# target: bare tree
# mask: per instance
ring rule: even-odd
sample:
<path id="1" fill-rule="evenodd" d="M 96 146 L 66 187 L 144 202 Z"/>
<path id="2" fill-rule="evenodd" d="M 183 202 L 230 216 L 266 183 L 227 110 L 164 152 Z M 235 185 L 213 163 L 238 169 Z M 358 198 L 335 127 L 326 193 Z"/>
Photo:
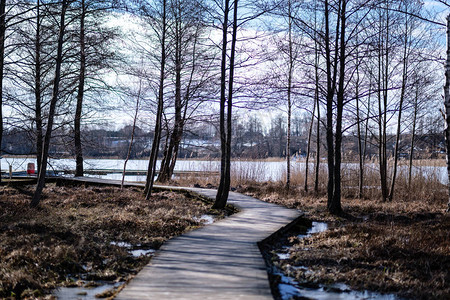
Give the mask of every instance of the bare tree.
<path id="1" fill-rule="evenodd" d="M 156 116 L 156 120 L 154 133 L 154 137 L 148 166 L 146 182 L 144 191 L 147 201 L 151 196 L 155 175 L 156 173 L 156 164 L 158 155 L 161 136 L 162 117 L 163 113 L 164 99 L 164 84 L 166 69 L 166 60 L 167 56 L 166 49 L 167 20 L 166 18 L 167 6 L 167 0 L 162 0 L 161 24 L 160 41 L 161 50 L 160 73 L 159 77 L 158 98 L 158 104 Z"/>
<path id="2" fill-rule="evenodd" d="M 321 142 L 320 135 L 320 125 L 321 121 L 320 112 L 320 91 L 319 68 L 320 61 L 319 50 L 319 44 L 317 30 L 317 0 L 315 0 L 314 3 L 314 65 L 314 96 L 315 106 L 317 110 L 316 136 L 316 148 L 315 167 L 315 171 L 314 192 L 317 194 L 319 191 L 319 181 L 320 159 L 320 146 Z"/>
<path id="3" fill-rule="evenodd" d="M 401 130 L 402 114 L 404 107 L 409 73 L 409 58 L 411 50 L 411 32 L 413 27 L 411 23 L 410 16 L 408 16 L 409 9 L 409 5 L 406 0 L 403 6 L 405 22 L 403 47 L 402 62 L 402 78 L 398 112 L 397 128 L 397 132 L 395 140 L 394 159 L 394 163 L 391 181 L 391 185 L 388 197 L 388 201 L 392 201 L 394 193 L 397 173 L 397 168 L 399 156 L 400 136 L 402 132 Z"/>
<path id="4" fill-rule="evenodd" d="M 220 129 L 221 151 L 221 171 L 219 187 L 213 207 L 216 208 L 224 208 L 228 198 L 230 186 L 231 166 L 232 110 L 232 106 L 233 88 L 235 53 L 237 37 L 238 5 L 238 0 L 234 0 L 233 5 L 233 11 L 232 36 L 229 62 L 228 97 L 226 95 L 226 80 L 227 58 L 227 36 L 229 28 L 228 20 L 230 9 L 230 0 L 225 0 L 224 7 L 224 11 L 222 27 L 222 47 L 221 70 L 220 115 Z M 227 117 L 225 122 L 225 107 L 227 107 Z"/>
<path id="5" fill-rule="evenodd" d="M 7 73 L 9 73 L 8 80 L 11 85 L 12 82 L 16 88 L 7 90 L 6 98 L 11 102 L 11 107 L 15 112 L 16 120 L 10 120 L 13 124 L 18 123 L 19 127 L 29 132 L 30 139 L 34 141 L 37 160 L 37 170 L 39 170 L 41 165 L 42 152 L 46 112 L 42 110 L 44 106 L 48 107 L 49 99 L 51 96 L 51 80 L 53 79 L 51 73 L 54 66 L 54 60 L 50 53 L 54 53 L 57 49 L 53 46 L 56 42 L 53 37 L 58 34 L 53 30 L 55 20 L 49 16 L 54 16 L 53 8 L 56 4 L 44 4 L 39 1 L 35 4 L 29 3 L 21 7 L 16 7 L 17 13 L 21 17 L 11 25 L 11 35 L 15 42 L 15 47 L 9 51 L 13 53 L 13 59 L 9 60 Z"/>
<path id="6" fill-rule="evenodd" d="M 200 105 L 204 98 L 200 95 L 206 90 L 206 84 L 210 83 L 212 62 L 213 60 L 206 54 L 205 39 L 203 36 L 205 27 L 204 16 L 204 5 L 198 1 L 186 1 L 172 0 L 171 9 L 173 17 L 173 25 L 170 32 L 173 41 L 172 43 L 173 49 L 172 53 L 175 75 L 174 115 L 173 129 L 169 129 L 169 125 L 167 122 L 167 140 L 161 165 L 158 181 L 165 182 L 172 177 L 185 125 Z"/>
<path id="7" fill-rule="evenodd" d="M 61 6 L 57 50 L 55 66 L 55 72 L 53 84 L 53 89 L 48 118 L 46 131 L 44 140 L 41 163 L 41 167 L 39 171 L 37 185 L 30 205 L 35 208 L 40 202 L 42 191 L 44 187 L 47 168 L 48 156 L 51 136 L 52 132 L 56 106 L 58 101 L 59 93 L 59 85 L 61 77 L 61 66 L 63 62 L 63 44 L 66 25 L 65 20 L 66 12 L 69 5 L 68 0 L 63 0 Z"/>
<path id="8" fill-rule="evenodd" d="M 74 138 L 76 161 L 76 165 L 75 176 L 83 176 L 84 173 L 83 166 L 82 141 L 81 143 L 81 125 L 82 109 L 84 94 L 85 86 L 86 64 L 86 51 L 85 30 L 86 8 L 85 0 L 81 0 L 80 28 L 79 29 L 80 39 L 79 43 L 80 51 L 80 63 L 79 70 L 78 87 L 75 116 L 74 125 Z"/>
<path id="9" fill-rule="evenodd" d="M 340 150 L 342 130 L 341 129 L 342 125 L 343 95 L 343 90 L 339 91 L 339 104 L 336 123 L 336 134 L 339 134 L 335 140 L 333 126 L 333 116 L 334 98 L 336 94 L 337 88 L 338 65 L 343 68 L 339 75 L 344 75 L 345 59 L 345 40 L 341 40 L 341 53 L 338 52 L 339 48 L 338 43 L 341 38 L 345 37 L 345 12 L 346 0 L 339 1 L 337 10 L 334 52 L 331 52 L 331 45 L 330 20 L 331 10 L 328 1 L 325 0 L 325 32 L 324 36 L 327 80 L 326 97 L 326 119 L 326 129 L 328 173 L 328 181 L 327 190 L 328 198 L 327 205 L 329 213 L 340 214 L 342 211 L 340 199 L 340 161 L 336 162 L 336 158 L 340 159 Z M 339 87 L 343 87 L 343 83 L 344 77 L 340 78 Z M 334 53 L 334 58 L 332 57 L 332 53 Z M 341 57 L 341 61 L 337 60 Z"/>
<path id="10" fill-rule="evenodd" d="M 77 82 L 75 99 L 76 100 L 73 124 L 74 138 L 74 148 L 76 164 L 75 176 L 83 176 L 84 171 L 83 164 L 83 156 L 82 133 L 81 127 L 86 118 L 86 112 L 89 107 L 89 96 L 95 93 L 101 93 L 110 88 L 101 74 L 106 70 L 111 70 L 120 62 L 120 58 L 111 47 L 114 40 L 116 40 L 117 34 L 115 28 L 108 28 L 102 24 L 105 20 L 105 13 L 111 11 L 111 3 L 103 0 L 78 0 L 76 9 L 72 18 L 75 22 L 72 34 L 75 38 L 75 43 L 74 48 L 78 50 L 74 56 L 77 60 L 73 63 L 79 65 L 76 70 L 77 76 L 74 81 Z"/>
<path id="11" fill-rule="evenodd" d="M 286 189 L 289 190 L 290 188 L 291 166 L 291 157 L 290 153 L 291 141 L 291 126 L 292 104 L 292 84 L 294 68 L 295 57 L 294 57 L 292 32 L 293 20 L 292 4 L 290 0 L 288 0 L 288 75 L 287 98 L 287 104 L 288 108 L 287 119 L 287 128 L 286 151 L 286 162 L 287 166 Z"/>

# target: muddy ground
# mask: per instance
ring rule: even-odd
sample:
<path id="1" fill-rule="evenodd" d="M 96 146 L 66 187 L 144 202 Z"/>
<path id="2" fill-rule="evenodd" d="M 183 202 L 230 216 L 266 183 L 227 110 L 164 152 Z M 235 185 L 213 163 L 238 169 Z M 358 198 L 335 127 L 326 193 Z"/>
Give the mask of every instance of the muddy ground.
<path id="1" fill-rule="evenodd" d="M 211 203 L 200 197 L 165 191 L 154 193 L 149 201 L 145 201 L 141 188 L 127 188 L 122 191 L 115 187 L 58 187 L 53 184 L 48 184 L 44 191 L 44 197 L 38 208 L 29 207 L 34 186 L 14 187 L 0 186 L 0 298 L 36 298 L 46 297 L 56 286 L 71 286 L 92 283 L 99 280 L 114 281 L 127 281 L 150 261 L 150 256 L 130 256 L 130 250 L 154 248 L 158 249 L 165 240 L 202 225 L 198 218 L 202 215 L 209 214 L 221 218 L 231 213 L 231 209 L 220 211 L 210 209 Z"/>
<path id="2" fill-rule="evenodd" d="M 394 293 L 400 296 L 413 299 L 450 299 L 450 215 L 445 213 L 446 199 L 437 199 L 384 202 L 366 199 L 343 199 L 342 203 L 347 217 L 338 217 L 329 215 L 326 210 L 326 197 L 320 196 L 302 195 L 301 191 L 284 192 L 282 187 L 272 184 L 255 184 L 239 187 L 239 191 L 263 200 L 302 210 L 310 221 L 321 221 L 329 223 L 329 230 L 300 240 L 296 235 L 304 233 L 305 228 L 297 226 L 291 231 L 271 243 L 272 259 L 273 264 L 281 268 L 284 274 L 293 277 L 305 287 L 313 287 L 321 284 L 344 283 L 357 290 L 369 290 L 384 293 Z M 288 245 L 289 259 L 280 260 L 275 252 Z"/>

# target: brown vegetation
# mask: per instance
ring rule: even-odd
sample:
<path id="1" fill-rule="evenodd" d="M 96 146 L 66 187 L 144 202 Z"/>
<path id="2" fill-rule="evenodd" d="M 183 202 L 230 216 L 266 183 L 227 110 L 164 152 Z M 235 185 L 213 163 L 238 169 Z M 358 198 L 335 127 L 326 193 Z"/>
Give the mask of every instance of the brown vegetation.
<path id="1" fill-rule="evenodd" d="M 141 189 L 131 188 L 123 190 L 113 187 L 58 187 L 49 184 L 44 191 L 44 199 L 38 208 L 30 209 L 29 205 L 32 193 L 32 187 L 0 187 L 0 297 L 32 297 L 41 296 L 56 286 L 78 284 L 77 280 L 82 279 L 88 282 L 94 280 L 109 280 L 114 281 L 125 280 L 140 270 L 151 258 L 147 256 L 133 257 L 126 248 L 113 243 L 124 242 L 130 244 L 132 249 L 158 248 L 166 240 L 185 231 L 201 225 L 196 217 L 206 214 L 224 215 L 225 211 L 214 211 L 210 209 L 211 203 L 206 203 L 204 199 L 166 191 L 155 193 L 149 201 L 145 201 Z"/>
<path id="2" fill-rule="evenodd" d="M 402 160 L 398 163 L 403 169 L 399 170 L 396 181 L 394 201 L 415 201 L 428 203 L 428 201 L 438 203 L 447 197 L 447 187 L 440 182 L 442 176 L 441 171 L 446 172 L 446 170 L 437 168 L 443 166 L 443 160 L 414 160 L 415 172 L 412 176 L 410 185 L 409 181 L 406 162 Z M 231 184 L 232 189 L 249 186 L 257 187 L 256 198 L 260 194 L 266 196 L 273 193 L 276 195 L 285 193 L 286 173 L 281 174 L 281 180 L 275 182 L 261 183 L 261 176 L 271 167 L 267 163 L 281 161 L 274 159 L 251 160 L 252 164 L 247 164 L 248 160 L 238 160 L 232 165 Z M 198 173 L 186 174 L 170 181 L 170 185 L 191 186 L 199 186 L 211 188 L 218 186 L 219 179 L 217 175 L 211 172 L 214 168 L 213 164 L 205 167 L 201 177 Z M 381 199 L 379 172 L 376 168 L 377 160 L 372 160 L 366 163 L 364 174 L 364 180 L 363 195 L 365 199 Z M 342 198 L 358 198 L 358 186 L 359 172 L 356 164 L 351 167 L 344 165 L 342 169 Z M 304 164 L 293 163 L 291 167 L 292 173 L 290 179 L 292 188 L 291 193 L 293 197 L 306 195 L 303 189 L 305 178 Z M 325 196 L 327 180 L 325 164 L 321 164 L 319 174 L 318 195 Z M 314 174 L 310 167 L 309 190 L 313 190 L 314 182 Z"/>
<path id="3" fill-rule="evenodd" d="M 326 198 L 322 196 L 302 195 L 298 190 L 287 194 L 281 184 L 266 184 L 247 185 L 238 190 L 266 201 L 302 210 L 310 220 L 329 222 L 330 230 L 304 239 L 297 239 L 298 232 L 293 231 L 272 246 L 274 250 L 282 244 L 289 245 L 290 258 L 282 261 L 275 254 L 272 259 L 287 274 L 295 278 L 299 282 L 309 286 L 320 283 L 343 282 L 356 289 L 366 289 L 382 292 L 390 292 L 417 299 L 450 299 L 450 241 L 449 237 L 450 227 L 450 216 L 445 213 L 446 197 L 431 189 L 427 197 L 425 185 L 421 187 L 423 192 L 391 202 L 382 202 L 376 199 L 359 199 L 345 198 L 342 202 L 344 210 L 349 214 L 348 218 L 336 217 L 326 213 Z M 295 266 L 306 266 L 309 271 L 304 268 L 295 268 Z"/>

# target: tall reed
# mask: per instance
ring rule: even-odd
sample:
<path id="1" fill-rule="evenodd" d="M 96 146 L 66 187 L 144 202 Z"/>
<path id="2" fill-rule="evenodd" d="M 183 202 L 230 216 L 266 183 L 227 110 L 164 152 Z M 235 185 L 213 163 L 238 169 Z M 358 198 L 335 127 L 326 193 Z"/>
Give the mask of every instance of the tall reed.
<path id="1" fill-rule="evenodd" d="M 394 194 L 394 201 L 407 201 L 420 199 L 424 201 L 441 201 L 445 203 L 447 196 L 447 190 L 443 183 L 445 176 L 442 172 L 447 171 L 442 166 L 442 161 L 433 160 L 415 161 L 410 184 L 409 179 L 408 165 L 404 162 L 399 163 Z M 232 162 L 231 175 L 231 183 L 232 187 L 255 185 L 269 183 L 274 187 L 278 187 L 280 193 L 284 193 L 283 189 L 286 181 L 286 170 L 282 167 L 277 174 L 280 161 L 252 160 L 236 160 Z M 376 159 L 365 162 L 364 169 L 363 199 L 381 199 L 380 176 Z M 342 178 L 342 197 L 347 198 L 357 198 L 359 194 L 359 165 L 355 163 L 344 163 L 341 170 Z M 291 192 L 304 194 L 305 166 L 302 162 L 293 162 L 291 169 Z M 314 168 L 309 167 L 308 193 L 325 195 L 327 187 L 327 165 L 322 162 L 319 172 L 319 192 L 313 191 L 314 185 Z M 175 180 L 180 184 L 198 184 L 203 186 L 207 185 L 215 187 L 218 183 L 218 175 L 208 175 L 198 176 L 193 174 L 184 178 L 179 178 Z M 203 165 L 201 170 L 209 171 L 213 169 L 213 163 Z M 390 183 L 392 168 L 392 162 L 389 163 L 388 174 Z"/>

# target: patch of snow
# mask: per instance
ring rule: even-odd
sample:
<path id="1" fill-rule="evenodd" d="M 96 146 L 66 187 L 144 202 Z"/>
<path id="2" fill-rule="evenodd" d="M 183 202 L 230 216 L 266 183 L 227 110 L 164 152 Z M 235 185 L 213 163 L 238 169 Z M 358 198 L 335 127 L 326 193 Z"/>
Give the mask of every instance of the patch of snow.
<path id="1" fill-rule="evenodd" d="M 152 255 L 154 254 L 156 250 L 154 249 L 140 249 L 136 250 L 128 251 L 135 257 L 145 256 L 148 255 Z"/>
<path id="2" fill-rule="evenodd" d="M 113 241 L 109 244 L 114 245 L 120 247 L 126 248 L 130 248 L 133 246 L 129 243 L 125 242 L 117 242 Z"/>
<path id="3" fill-rule="evenodd" d="M 327 230 L 328 228 L 328 224 L 324 222 L 312 222 L 312 227 L 307 230 L 306 234 L 301 234 L 296 237 L 301 238 L 309 237 L 313 234 L 323 232 Z"/>
<path id="4" fill-rule="evenodd" d="M 288 253 L 275 253 L 278 255 L 279 259 L 284 260 L 288 259 L 290 258 L 290 254 Z"/>
<path id="5" fill-rule="evenodd" d="M 127 248 L 128 252 L 134 257 L 137 257 L 149 255 L 153 255 L 156 250 L 154 249 L 142 249 L 130 250 L 134 247 L 140 247 L 141 245 L 142 244 L 138 244 L 134 246 L 132 244 L 125 242 L 117 242 L 113 241 L 109 244 L 114 245 L 123 248 Z"/>
<path id="6" fill-rule="evenodd" d="M 327 230 L 328 228 L 328 224 L 324 222 L 312 222 L 312 226 L 307 232 L 307 234 L 311 235 L 311 234 L 323 232 Z"/>
<path id="7" fill-rule="evenodd" d="M 193 219 L 198 222 L 203 223 L 201 224 L 208 225 L 214 223 L 215 218 L 211 215 L 204 214 L 199 217 L 194 217 Z"/>

